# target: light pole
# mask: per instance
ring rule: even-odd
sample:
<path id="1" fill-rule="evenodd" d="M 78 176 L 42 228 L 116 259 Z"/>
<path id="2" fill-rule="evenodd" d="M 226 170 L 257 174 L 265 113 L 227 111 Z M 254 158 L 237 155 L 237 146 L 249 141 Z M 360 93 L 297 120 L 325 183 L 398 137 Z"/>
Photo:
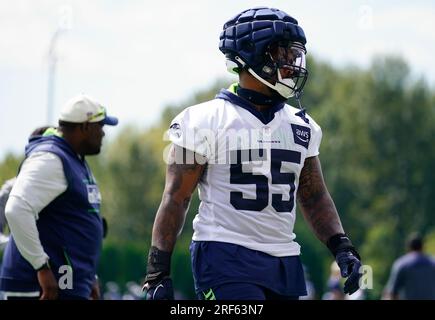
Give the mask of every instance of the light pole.
<path id="1" fill-rule="evenodd" d="M 48 55 L 48 74 L 47 97 L 47 124 L 51 126 L 53 119 L 54 104 L 56 77 L 56 67 L 58 59 L 56 48 L 57 43 L 60 35 L 64 33 L 72 28 L 72 8 L 69 6 L 64 6 L 59 9 L 60 17 L 58 27 L 52 37 L 50 41 Z"/>
<path id="2" fill-rule="evenodd" d="M 62 31 L 61 29 L 57 29 L 50 41 L 49 51 L 48 56 L 48 76 L 47 99 L 47 124 L 50 125 L 52 124 L 53 116 L 54 94 L 55 90 L 55 81 L 56 69 L 57 57 L 55 49 L 58 38 Z"/>

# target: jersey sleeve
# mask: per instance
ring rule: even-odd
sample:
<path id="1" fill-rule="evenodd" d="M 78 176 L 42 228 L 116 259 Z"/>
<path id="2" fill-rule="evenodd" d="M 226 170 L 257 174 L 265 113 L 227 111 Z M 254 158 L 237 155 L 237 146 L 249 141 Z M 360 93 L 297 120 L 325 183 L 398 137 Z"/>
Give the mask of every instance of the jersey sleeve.
<path id="1" fill-rule="evenodd" d="M 307 158 L 309 157 L 313 157 L 319 155 L 319 150 L 322 138 L 322 130 L 320 126 L 309 116 L 307 115 L 308 120 L 309 118 L 309 122 L 311 130 L 311 135 L 310 142 L 308 147 Z"/>
<path id="2" fill-rule="evenodd" d="M 215 133 L 213 129 L 213 116 L 206 110 L 200 110 L 208 107 L 205 105 L 198 105 L 196 106 L 190 107 L 184 110 L 173 119 L 170 125 L 168 132 L 169 140 L 173 143 L 188 150 L 192 151 L 208 159 L 212 158 L 215 142 Z"/>

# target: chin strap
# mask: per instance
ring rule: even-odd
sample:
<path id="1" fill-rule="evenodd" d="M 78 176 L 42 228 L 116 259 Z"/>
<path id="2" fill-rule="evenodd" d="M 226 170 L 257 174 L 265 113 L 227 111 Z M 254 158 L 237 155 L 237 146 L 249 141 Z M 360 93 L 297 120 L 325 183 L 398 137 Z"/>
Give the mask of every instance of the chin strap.
<path id="1" fill-rule="evenodd" d="M 277 70 L 278 81 L 277 81 L 275 85 L 272 84 L 257 74 L 252 68 L 248 68 L 248 72 L 253 76 L 259 81 L 270 88 L 276 92 L 286 100 L 291 97 L 294 96 L 294 91 L 284 83 L 280 81 L 284 80 L 281 77 L 279 70 Z"/>
<path id="2" fill-rule="evenodd" d="M 275 85 L 272 84 L 263 78 L 259 75 L 242 60 L 238 55 L 234 57 L 235 62 L 231 62 L 231 60 L 227 61 L 227 69 L 234 73 L 238 70 L 245 68 L 253 76 L 259 81 L 273 90 L 280 96 L 286 101 L 287 99 L 291 97 L 295 94 L 294 90 L 289 87 L 285 82 L 286 79 L 282 79 L 278 68 L 277 73 L 278 80 Z M 293 82 L 293 80 L 288 79 L 289 80 Z"/>
<path id="3" fill-rule="evenodd" d="M 301 111 L 305 111 L 305 109 L 302 105 L 301 102 L 301 98 L 303 94 L 303 91 L 299 91 L 295 93 L 295 99 L 297 100 L 299 109 L 301 109 Z"/>
<path id="4" fill-rule="evenodd" d="M 306 110 L 302 105 L 300 100 L 303 93 L 303 91 L 301 91 L 295 93 L 295 99 L 297 100 L 300 111 L 299 111 L 294 115 L 296 115 L 302 118 L 302 119 L 305 123 L 309 124 L 309 120 L 306 116 Z"/>

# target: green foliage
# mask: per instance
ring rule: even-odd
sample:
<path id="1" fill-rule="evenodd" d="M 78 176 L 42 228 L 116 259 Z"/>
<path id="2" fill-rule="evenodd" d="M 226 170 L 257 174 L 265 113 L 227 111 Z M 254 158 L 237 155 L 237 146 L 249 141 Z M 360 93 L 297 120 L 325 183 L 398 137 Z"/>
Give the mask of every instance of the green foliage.
<path id="1" fill-rule="evenodd" d="M 18 156 L 11 154 L 7 154 L 4 158 L 2 162 L 0 162 L 0 186 L 7 180 L 12 178 L 16 176 L 18 172 L 19 165 L 21 162 L 23 158 L 23 156 Z"/>
<path id="2" fill-rule="evenodd" d="M 104 242 L 104 249 L 101 256 L 98 273 L 100 279 L 104 284 L 108 281 L 114 281 L 118 283 L 122 289 L 127 282 L 134 281 L 138 283 L 142 283 L 145 272 L 145 254 L 144 245 L 138 241 L 110 241 Z"/>
<path id="3" fill-rule="evenodd" d="M 403 240 L 412 230 L 419 230 L 424 233 L 434 226 L 434 204 L 429 198 L 435 194 L 434 177 L 435 154 L 432 142 L 435 136 L 434 93 L 425 84 L 423 80 L 414 80 L 405 62 L 398 57 L 376 58 L 371 68 L 365 71 L 352 68 L 346 68 L 339 72 L 330 70 L 328 66 L 314 64 L 313 79 L 319 74 L 328 74 L 328 77 L 320 77 L 322 90 L 311 90 L 317 95 L 310 98 L 310 89 L 306 89 L 308 100 L 317 102 L 308 109 L 322 128 L 324 133 L 320 156 L 323 166 L 325 178 L 340 214 L 346 231 L 351 235 L 354 242 L 361 249 L 364 262 L 372 266 L 374 274 L 374 289 L 370 294 L 378 298 L 387 279 L 392 261 L 403 252 Z M 330 86 L 321 81 L 327 81 Z"/>

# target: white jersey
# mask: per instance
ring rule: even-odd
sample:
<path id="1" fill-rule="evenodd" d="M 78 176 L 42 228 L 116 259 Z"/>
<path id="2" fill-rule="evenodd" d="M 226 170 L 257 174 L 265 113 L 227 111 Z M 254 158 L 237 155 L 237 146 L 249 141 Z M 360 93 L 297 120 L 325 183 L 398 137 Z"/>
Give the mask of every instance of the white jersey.
<path id="1" fill-rule="evenodd" d="M 193 221 L 193 241 L 217 241 L 237 244 L 247 248 L 264 252 L 276 257 L 300 255 L 300 245 L 294 241 L 296 236 L 293 231 L 295 221 L 296 195 L 300 174 L 306 158 L 318 155 L 322 134 L 321 129 L 311 117 L 295 115 L 301 110 L 287 105 L 275 112 L 273 120 L 265 124 L 250 111 L 236 104 L 240 98 L 226 91 L 227 95 L 238 99 L 216 99 L 197 105 L 186 108 L 172 121 L 169 133 L 170 140 L 175 144 L 204 156 L 207 160 L 207 167 L 199 183 L 199 197 L 201 201 L 198 212 Z"/>

